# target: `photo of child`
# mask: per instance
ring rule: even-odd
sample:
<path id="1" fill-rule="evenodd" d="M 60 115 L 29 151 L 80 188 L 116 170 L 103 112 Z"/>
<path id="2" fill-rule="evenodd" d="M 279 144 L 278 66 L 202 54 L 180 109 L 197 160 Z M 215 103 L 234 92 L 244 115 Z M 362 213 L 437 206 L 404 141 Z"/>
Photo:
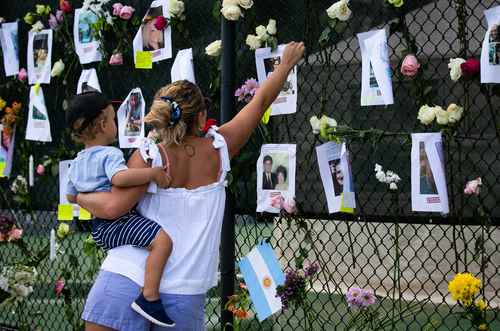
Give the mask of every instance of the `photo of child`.
<path id="1" fill-rule="evenodd" d="M 141 27 L 142 39 L 142 43 L 143 51 L 154 51 L 165 47 L 164 38 L 164 31 L 156 29 L 154 23 L 157 16 L 163 16 L 163 9 L 162 5 L 157 7 L 151 7 L 148 11 L 142 23 Z"/>
<path id="2" fill-rule="evenodd" d="M 126 106 L 126 117 L 125 136 L 136 136 L 140 135 L 142 121 L 143 121 L 141 109 L 141 103 L 143 102 L 141 94 L 138 92 L 133 92 L 130 96 Z"/>

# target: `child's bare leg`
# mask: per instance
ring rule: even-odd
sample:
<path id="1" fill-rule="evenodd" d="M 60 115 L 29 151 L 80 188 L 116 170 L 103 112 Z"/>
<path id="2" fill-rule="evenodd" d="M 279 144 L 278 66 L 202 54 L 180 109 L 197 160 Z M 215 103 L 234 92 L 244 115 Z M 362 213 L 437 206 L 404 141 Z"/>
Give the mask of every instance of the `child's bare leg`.
<path id="1" fill-rule="evenodd" d="M 164 267 L 172 251 L 172 241 L 168 234 L 161 230 L 149 248 L 150 252 L 146 262 L 143 293 L 144 297 L 149 301 L 157 300 L 160 298 L 159 289 L 161 279 L 164 269 Z"/>

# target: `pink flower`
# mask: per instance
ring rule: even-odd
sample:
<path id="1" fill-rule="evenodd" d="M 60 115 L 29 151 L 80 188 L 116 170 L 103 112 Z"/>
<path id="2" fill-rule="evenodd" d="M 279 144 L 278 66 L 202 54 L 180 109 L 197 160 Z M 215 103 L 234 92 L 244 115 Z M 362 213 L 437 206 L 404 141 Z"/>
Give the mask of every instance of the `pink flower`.
<path id="1" fill-rule="evenodd" d="M 374 304 L 376 300 L 373 290 L 368 289 L 370 290 L 362 290 L 361 293 L 360 302 L 361 306 L 365 308 L 369 306 Z"/>
<path id="2" fill-rule="evenodd" d="M 55 283 L 55 295 L 59 297 L 64 289 L 65 285 L 65 281 L 63 279 L 59 278 Z"/>
<path id="3" fill-rule="evenodd" d="M 112 7 L 113 9 L 113 15 L 116 16 L 120 16 L 120 13 L 123 7 L 123 4 L 119 3 L 115 3 L 115 5 L 114 3 Z"/>
<path id="4" fill-rule="evenodd" d="M 282 196 L 280 194 L 273 196 L 271 199 L 271 205 L 273 208 L 282 209 L 283 200 L 284 200 Z"/>
<path id="5" fill-rule="evenodd" d="M 20 229 L 14 227 L 8 234 L 8 241 L 17 240 L 19 240 L 21 238 L 23 231 L 24 230 Z"/>
<path id="6" fill-rule="evenodd" d="M 132 16 L 135 10 L 133 7 L 129 6 L 123 6 L 120 11 L 119 17 L 124 20 L 129 20 Z"/>
<path id="7" fill-rule="evenodd" d="M 408 54 L 403 61 L 402 65 L 401 66 L 401 72 L 404 76 L 408 77 L 412 77 L 416 75 L 417 74 L 420 67 L 420 65 L 416 57 L 412 54 Z"/>
<path id="8" fill-rule="evenodd" d="M 282 206 L 285 211 L 289 214 L 297 214 L 297 210 L 295 200 L 296 199 L 292 199 L 290 202 L 286 201 L 283 202 L 283 206 Z"/>
<path id="9" fill-rule="evenodd" d="M 51 13 L 49 17 L 48 23 L 51 29 L 54 30 L 58 27 L 58 21 L 56 17 L 57 16 L 55 16 Z"/>
<path id="10" fill-rule="evenodd" d="M 160 31 L 164 30 L 167 26 L 167 22 L 168 23 L 165 17 L 161 16 L 157 16 L 155 19 L 154 25 L 156 29 Z"/>
<path id="11" fill-rule="evenodd" d="M 22 81 L 26 81 L 27 77 L 27 72 L 25 68 L 21 68 L 18 74 L 18 80 Z"/>
<path id="12" fill-rule="evenodd" d="M 58 22 L 61 23 L 64 21 L 64 12 L 61 10 L 57 10 L 55 15 Z"/>
<path id="13" fill-rule="evenodd" d="M 477 178 L 477 179 L 467 182 L 465 187 L 464 189 L 464 193 L 468 195 L 479 195 L 480 193 L 480 188 L 482 185 L 482 181 L 480 177 Z"/>
<path id="14" fill-rule="evenodd" d="M 43 176 L 45 173 L 45 169 L 43 164 L 38 164 L 36 168 L 36 172 L 39 176 Z"/>
<path id="15" fill-rule="evenodd" d="M 118 52 L 120 53 L 115 53 L 110 57 L 109 64 L 112 65 L 123 65 L 123 57 L 122 53 Z"/>
<path id="16" fill-rule="evenodd" d="M 474 76 L 479 73 L 480 69 L 480 63 L 477 59 L 473 58 L 471 58 L 466 61 L 460 65 L 460 68 L 462 72 L 462 76 L 465 78 L 470 78 Z"/>

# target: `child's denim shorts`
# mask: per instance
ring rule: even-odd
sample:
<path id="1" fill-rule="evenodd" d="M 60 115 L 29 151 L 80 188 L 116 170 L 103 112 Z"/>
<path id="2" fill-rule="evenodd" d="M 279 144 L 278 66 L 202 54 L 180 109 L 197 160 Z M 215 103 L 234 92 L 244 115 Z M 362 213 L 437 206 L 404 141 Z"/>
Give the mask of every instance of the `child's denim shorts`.
<path id="1" fill-rule="evenodd" d="M 168 329 L 157 326 L 151 327 L 150 322 L 145 319 L 133 310 L 130 306 L 133 301 L 137 298 L 140 292 L 140 287 L 134 282 L 128 278 L 119 274 L 101 270 L 95 282 L 88 295 L 82 317 L 83 320 L 120 331 L 148 331 L 152 330 L 157 331 L 163 330 L 192 331 L 205 331 L 204 314 L 205 294 L 191 295 L 161 294 L 161 299 L 167 313 L 175 322 L 177 326 Z"/>

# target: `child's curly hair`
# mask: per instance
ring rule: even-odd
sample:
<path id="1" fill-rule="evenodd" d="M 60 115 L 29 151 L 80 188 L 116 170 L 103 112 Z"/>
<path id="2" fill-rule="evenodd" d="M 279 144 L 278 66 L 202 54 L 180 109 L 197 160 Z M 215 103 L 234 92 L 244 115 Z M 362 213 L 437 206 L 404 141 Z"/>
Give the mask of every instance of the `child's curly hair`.
<path id="1" fill-rule="evenodd" d="M 74 96 L 69 103 L 68 112 L 66 117 L 67 123 L 71 131 L 72 137 L 77 142 L 94 139 L 101 130 L 99 125 L 96 125 L 107 118 L 103 110 L 112 103 L 100 92 L 87 92 L 82 94 Z"/>

